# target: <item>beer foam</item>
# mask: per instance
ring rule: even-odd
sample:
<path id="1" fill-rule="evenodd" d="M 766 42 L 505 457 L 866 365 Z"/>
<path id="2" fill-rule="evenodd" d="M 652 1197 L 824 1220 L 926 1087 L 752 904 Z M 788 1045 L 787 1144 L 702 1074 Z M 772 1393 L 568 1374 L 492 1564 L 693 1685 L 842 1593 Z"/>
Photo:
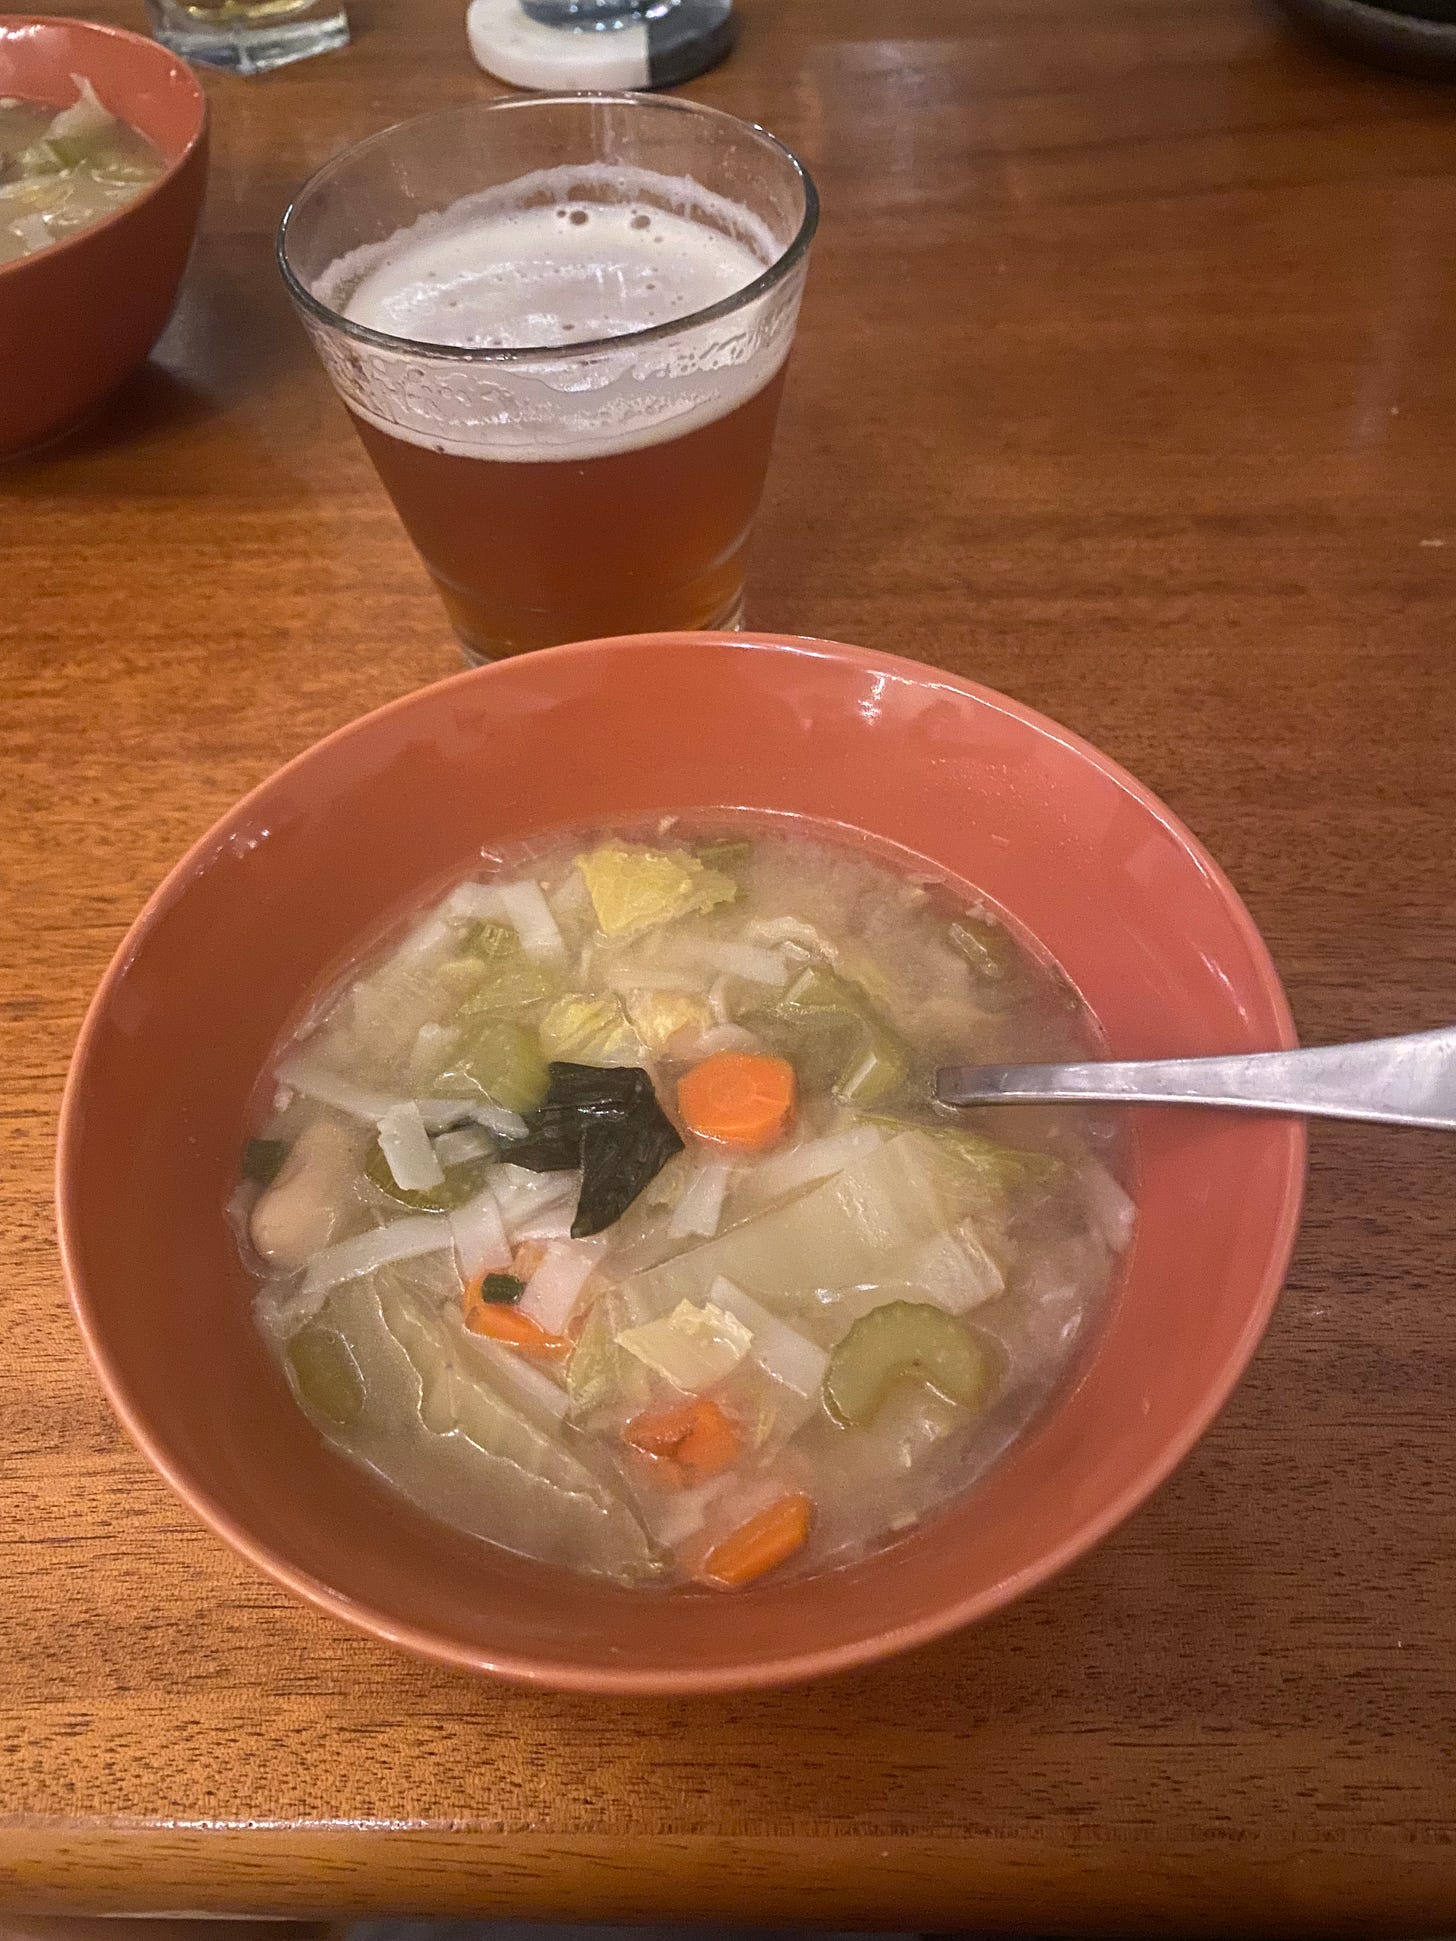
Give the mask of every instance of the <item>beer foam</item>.
<path id="1" fill-rule="evenodd" d="M 747 288 L 781 252 L 769 231 L 751 212 L 682 179 L 597 165 L 542 172 L 464 200 L 328 266 L 318 292 L 346 319 L 391 338 L 475 351 L 540 351 L 541 358 L 473 363 L 421 359 L 409 369 L 409 408 L 395 409 L 396 399 L 350 396 L 349 402 L 383 430 L 438 449 L 522 461 L 590 457 L 661 441 L 721 417 L 764 387 L 786 357 L 794 319 L 777 298 L 757 298 L 727 319 L 692 327 L 649 346 L 610 341 L 687 318 Z M 576 346 L 605 341 L 607 347 L 573 362 Z"/>

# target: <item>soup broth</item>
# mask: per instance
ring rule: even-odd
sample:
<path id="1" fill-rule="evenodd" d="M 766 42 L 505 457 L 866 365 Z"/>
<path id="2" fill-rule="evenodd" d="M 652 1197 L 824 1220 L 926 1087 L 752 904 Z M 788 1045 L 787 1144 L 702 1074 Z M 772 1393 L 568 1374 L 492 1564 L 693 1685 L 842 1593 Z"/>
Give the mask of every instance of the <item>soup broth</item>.
<path id="1" fill-rule="evenodd" d="M 0 99 L 0 266 L 43 249 L 89 227 L 125 205 L 165 171 L 162 156 L 144 136 L 104 108 L 88 82 L 77 78 L 78 100 L 66 109 L 24 100 Z"/>
<path id="2" fill-rule="evenodd" d="M 623 1583 L 737 1589 L 767 1575 L 829 1567 L 907 1530 L 974 1482 L 1047 1400 L 1098 1312 L 1134 1218 L 1098 1120 L 1060 1110 L 954 1113 L 933 1103 L 930 1078 L 939 1063 L 1067 1057 L 1095 1046 L 1092 1023 L 1063 978 L 966 891 L 881 852 L 802 824 L 664 822 L 651 830 L 585 831 L 486 860 L 322 998 L 266 1071 L 233 1211 L 257 1292 L 256 1318 L 298 1403 L 325 1438 L 433 1515 L 481 1540 Z"/>

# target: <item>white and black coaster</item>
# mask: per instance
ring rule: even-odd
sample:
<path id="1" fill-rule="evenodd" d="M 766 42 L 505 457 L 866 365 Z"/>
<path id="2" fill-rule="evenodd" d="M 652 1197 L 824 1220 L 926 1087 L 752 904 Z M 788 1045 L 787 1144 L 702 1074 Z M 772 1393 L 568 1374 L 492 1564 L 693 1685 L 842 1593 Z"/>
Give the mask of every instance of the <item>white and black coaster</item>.
<path id="1" fill-rule="evenodd" d="M 515 87 L 549 92 L 640 90 L 666 87 L 694 78 L 724 56 L 732 45 L 735 31 L 731 0 L 682 0 L 643 19 L 599 26 L 549 20 L 557 8 L 544 0 L 471 0 L 466 19 L 471 52 L 482 69 Z"/>

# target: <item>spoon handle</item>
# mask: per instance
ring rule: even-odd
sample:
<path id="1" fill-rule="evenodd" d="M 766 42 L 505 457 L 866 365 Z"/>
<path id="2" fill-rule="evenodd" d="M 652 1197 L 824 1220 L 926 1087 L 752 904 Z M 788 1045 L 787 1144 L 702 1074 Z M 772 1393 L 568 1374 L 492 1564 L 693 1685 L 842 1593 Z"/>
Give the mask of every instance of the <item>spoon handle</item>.
<path id="1" fill-rule="evenodd" d="M 1421 1033 L 1318 1048 L 1220 1057 L 1053 1065 L 944 1067 L 936 1075 L 936 1097 L 950 1105 L 1068 1101 L 1116 1101 L 1225 1107 L 1456 1130 L 1456 1026 Z"/>

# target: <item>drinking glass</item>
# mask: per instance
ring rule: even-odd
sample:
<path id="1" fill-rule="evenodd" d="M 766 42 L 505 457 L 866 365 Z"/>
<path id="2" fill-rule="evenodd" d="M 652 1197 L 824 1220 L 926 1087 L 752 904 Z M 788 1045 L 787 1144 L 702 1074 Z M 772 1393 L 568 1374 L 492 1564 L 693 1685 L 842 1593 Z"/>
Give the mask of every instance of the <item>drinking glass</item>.
<path id="1" fill-rule="evenodd" d="M 152 36 L 191 62 L 248 74 L 262 72 L 346 45 L 351 35 L 343 0 L 145 0 Z"/>
<path id="2" fill-rule="evenodd" d="M 281 270 L 315 347 L 437 588 L 468 657 L 478 661 L 595 635 L 739 625 L 749 538 L 763 485 L 818 210 L 815 190 L 801 163 L 766 131 L 699 104 L 651 95 L 575 95 L 490 101 L 409 121 L 346 150 L 306 183 L 285 215 L 278 240 Z M 502 210 L 546 218 L 545 275 L 578 261 L 593 211 L 622 238 L 674 224 L 658 264 L 686 252 L 734 249 L 747 278 L 700 306 L 643 327 L 543 340 L 465 345 L 403 336 L 348 314 L 364 285 L 424 239 L 500 220 Z"/>

